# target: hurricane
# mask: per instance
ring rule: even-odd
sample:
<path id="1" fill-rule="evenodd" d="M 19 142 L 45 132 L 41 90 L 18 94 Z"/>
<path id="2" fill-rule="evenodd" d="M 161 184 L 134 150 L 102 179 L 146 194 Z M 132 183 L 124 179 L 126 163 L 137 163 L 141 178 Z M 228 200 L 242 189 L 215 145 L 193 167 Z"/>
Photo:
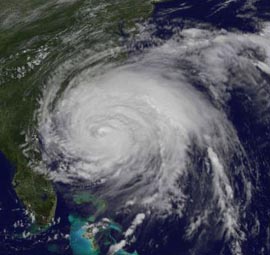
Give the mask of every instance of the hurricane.
<path id="1" fill-rule="evenodd" d="M 22 98 L 20 106 L 12 108 L 7 116 L 16 111 L 16 116 L 21 118 L 29 110 L 30 121 L 26 118 L 9 126 L 21 128 L 17 144 L 24 158 L 13 183 L 20 200 L 24 203 L 24 217 L 28 217 L 27 223 L 20 219 L 12 226 L 25 230 L 21 235 L 12 229 L 0 231 L 12 248 L 7 249 L 7 254 L 29 255 L 30 248 L 20 240 L 25 240 L 33 245 L 35 253 L 42 245 L 46 248 L 43 254 L 92 255 L 270 255 L 270 190 L 269 186 L 270 112 L 270 24 L 265 1 L 224 1 L 205 1 L 198 3 L 173 0 L 148 3 L 125 3 L 118 1 L 113 5 L 100 1 L 54 1 L 37 9 L 36 14 L 26 15 L 23 22 L 37 22 L 39 14 L 58 8 L 55 16 L 56 22 L 39 36 L 32 36 L 30 27 L 25 36 L 31 36 L 31 41 L 23 38 L 23 46 L 37 45 L 38 49 L 23 50 L 4 61 L 28 61 L 24 66 L 16 69 L 19 74 L 15 77 L 12 68 L 2 69 L 11 77 L 0 79 L 0 97 L 2 81 L 17 79 L 25 82 L 17 88 Z M 13 16 L 8 17 L 8 10 L 2 27 L 10 28 Z M 13 150 L 11 159 L 22 159 Z M 6 136 L 7 141 L 13 141 L 11 130 Z"/>
<path id="2" fill-rule="evenodd" d="M 250 181 L 251 169 L 246 162 L 247 156 L 232 122 L 228 117 L 225 107 L 230 98 L 230 90 L 245 87 L 244 81 L 234 84 L 234 75 L 229 74 L 229 69 L 233 65 L 244 73 L 246 68 L 251 70 L 249 79 L 256 79 L 258 75 L 269 72 L 269 47 L 267 47 L 268 33 L 263 35 L 263 40 L 255 35 L 211 32 L 203 29 L 186 29 L 174 38 L 162 45 L 149 50 L 140 57 L 132 58 L 122 64 L 98 65 L 98 73 L 94 67 L 86 67 L 67 81 L 62 81 L 57 74 L 47 83 L 39 114 L 39 130 L 43 152 L 42 157 L 49 175 L 54 181 L 76 185 L 81 182 L 89 185 L 89 190 L 97 196 L 108 201 L 108 210 L 115 214 L 123 214 L 128 210 L 130 219 L 139 213 L 153 221 L 166 221 L 173 217 L 186 220 L 184 235 L 186 239 L 192 239 L 196 234 L 198 239 L 224 237 L 231 241 L 230 248 L 234 254 L 241 254 L 241 244 L 246 237 L 242 221 L 244 221 L 243 213 L 249 205 L 251 193 Z M 108 53 L 104 53 L 90 58 L 87 62 L 101 58 L 106 58 Z M 194 86 L 194 80 L 201 81 L 201 87 Z M 194 249 L 205 249 L 200 242 Z M 254 57 L 255 50 L 263 55 Z M 236 184 L 237 178 L 241 178 L 241 183 Z M 147 254 L 157 254 L 152 250 Z M 183 67 L 189 65 L 189 70 Z M 207 93 L 202 93 L 203 88 Z"/>

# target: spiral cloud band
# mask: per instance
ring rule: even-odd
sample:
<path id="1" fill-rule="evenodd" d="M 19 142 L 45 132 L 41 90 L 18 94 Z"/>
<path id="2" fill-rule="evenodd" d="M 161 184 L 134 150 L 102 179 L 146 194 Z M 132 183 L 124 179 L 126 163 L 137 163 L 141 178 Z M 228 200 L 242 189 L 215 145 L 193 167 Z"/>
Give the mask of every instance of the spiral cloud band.
<path id="1" fill-rule="evenodd" d="M 234 178 L 229 171 L 231 157 L 238 157 L 240 162 L 244 154 L 236 133 L 222 108 L 229 95 L 224 91 L 230 89 L 232 79 L 227 69 L 232 65 L 241 70 L 245 67 L 252 71 L 259 70 L 268 73 L 266 64 L 268 52 L 266 40 L 258 39 L 258 36 L 236 35 L 223 32 L 218 35 L 205 30 L 191 29 L 181 32 L 182 40 L 180 44 L 172 40 L 160 47 L 148 51 L 141 59 L 122 66 L 103 66 L 97 75 L 87 68 L 69 80 L 66 88 L 60 93 L 61 70 L 51 81 L 52 85 L 44 94 L 39 117 L 39 130 L 42 146 L 42 157 L 49 175 L 54 181 L 75 184 L 81 181 L 88 183 L 96 194 L 109 201 L 114 200 L 113 210 L 117 211 L 128 206 L 150 209 L 158 215 L 176 214 L 181 217 L 184 213 L 190 216 L 190 224 L 186 232 L 186 237 L 192 237 L 193 233 L 203 224 L 209 222 L 211 212 L 215 211 L 216 222 L 222 222 L 223 233 L 238 240 L 245 239 L 238 224 L 241 207 L 247 206 L 240 203 L 239 194 L 248 198 L 250 191 L 240 164 L 235 172 L 242 178 L 243 185 L 242 192 L 233 187 Z M 255 49 L 263 49 L 264 61 L 251 54 L 241 55 L 244 50 L 251 52 Z M 209 97 L 200 93 L 189 81 L 199 81 L 208 92 Z M 234 254 L 241 254 L 239 242 L 235 242 Z M 195 162 L 191 155 L 196 152 L 200 157 L 202 162 Z M 190 212 L 196 212 L 196 205 L 200 213 L 196 215 Z M 190 66 L 192 70 L 187 70 L 185 66 Z M 197 187 L 195 181 L 201 179 Z M 202 205 L 200 199 L 206 202 Z"/>
<path id="2" fill-rule="evenodd" d="M 65 91 L 53 112 L 42 126 L 41 132 L 46 139 L 45 143 L 46 151 L 50 151 L 49 160 L 58 160 L 62 163 L 55 176 L 61 180 L 84 179 L 94 182 L 104 182 L 108 187 L 108 192 L 115 194 L 122 190 L 129 189 L 133 190 L 130 199 L 143 198 L 140 203 L 147 203 L 157 199 L 159 207 L 163 204 L 164 196 L 170 191 L 179 196 L 179 190 L 174 190 L 175 180 L 186 172 L 186 153 L 193 137 L 200 145 L 217 146 L 211 142 L 211 137 L 218 135 L 221 141 L 225 135 L 223 131 L 218 129 L 216 122 L 221 121 L 216 111 L 195 91 L 178 82 L 171 77 L 164 78 L 159 73 L 145 73 L 139 70 L 134 71 L 117 69 L 100 77 L 91 79 Z"/>

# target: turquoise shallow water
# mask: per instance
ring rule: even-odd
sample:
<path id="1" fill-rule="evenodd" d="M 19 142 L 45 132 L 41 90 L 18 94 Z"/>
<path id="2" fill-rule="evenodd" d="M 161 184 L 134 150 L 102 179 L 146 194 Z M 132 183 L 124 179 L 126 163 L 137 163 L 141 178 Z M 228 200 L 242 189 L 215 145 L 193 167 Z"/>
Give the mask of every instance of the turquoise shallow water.
<path id="1" fill-rule="evenodd" d="M 79 216 L 70 214 L 69 217 L 69 221 L 71 225 L 70 228 L 70 245 L 74 255 L 100 255 L 100 252 L 98 247 L 94 247 L 93 243 L 95 243 L 95 239 L 90 239 L 84 235 L 87 233 L 88 226 L 87 225 L 89 221 L 89 217 L 87 218 L 83 218 Z M 107 238 L 108 245 L 112 245 L 116 243 L 116 242 L 112 235 L 111 234 L 111 230 L 114 230 L 121 233 L 121 229 L 116 225 L 112 223 L 110 223 L 107 227 L 100 230 L 98 231 L 104 231 L 103 235 L 107 236 L 106 240 Z M 139 255 L 136 251 L 131 253 L 128 252 L 122 249 L 121 249 L 116 252 L 115 251 L 115 255 Z"/>
<path id="2" fill-rule="evenodd" d="M 86 232 L 86 228 L 84 228 L 86 221 L 70 214 L 69 219 L 71 225 L 70 232 L 70 245 L 72 249 L 74 255 L 98 255 L 99 253 L 93 246 L 90 240 L 84 237 L 84 235 Z"/>
<path id="3" fill-rule="evenodd" d="M 120 108 L 125 113 L 120 130 L 131 120 L 139 127 L 142 119 L 146 119 L 142 134 L 133 124 L 127 136 L 136 131 L 131 139 L 119 139 L 127 150 L 121 150 L 124 156 L 128 154 L 135 159 L 131 170 L 145 169 L 144 174 L 128 174 L 126 165 L 122 166 L 124 172 L 95 193 L 89 185 L 73 184 L 68 187 L 69 195 L 59 207 L 56 224 L 40 231 L 31 227 L 31 236 L 22 239 L 22 235 L 14 235 L 13 225 L 17 232 L 29 229 L 21 226 L 22 219 L 26 218 L 16 201 L 15 193 L 11 189 L 11 179 L 6 174 L 6 160 L 0 164 L 0 254 L 7 255 L 89 254 L 106 255 L 109 247 L 122 241 L 129 228 L 134 231 L 134 243 L 125 246 L 131 253 L 120 249 L 113 255 L 139 255 L 155 255 L 217 254 L 230 255 L 270 255 L 270 224 L 270 197 L 269 172 L 270 166 L 269 111 L 269 40 L 264 43 L 263 34 L 254 33 L 247 21 L 252 15 L 253 24 L 257 26 L 257 12 L 262 15 L 261 7 L 266 0 L 253 1 L 249 0 L 225 1 L 224 7 L 222 1 L 168 1 L 156 5 L 151 13 L 151 1 L 133 0 L 108 2 L 103 0 L 21 0 L 12 0 L 0 2 L 0 116 L 0 149 L 15 166 L 20 166 L 15 182 L 18 195 L 24 204 L 30 204 L 34 213 L 44 213 L 43 200 L 53 201 L 52 187 L 45 181 L 33 182 L 32 171 L 23 172 L 30 158 L 34 167 L 43 159 L 49 173 L 56 173 L 62 163 L 84 161 L 79 144 L 84 144 L 84 139 L 69 143 L 63 143 L 66 153 L 60 153 L 49 145 L 47 150 L 43 147 L 46 136 L 36 135 L 37 123 L 35 116 L 45 98 L 42 93 L 53 86 L 59 93 L 51 93 L 48 111 L 55 116 L 59 116 L 54 106 L 65 100 L 64 94 L 74 85 L 90 84 L 93 76 L 100 77 L 103 65 L 105 74 L 112 78 L 110 71 L 133 64 L 139 75 L 141 69 L 148 74 L 162 74 L 168 93 L 170 81 L 169 72 L 181 74 L 186 78 L 176 79 L 180 83 L 185 80 L 185 88 L 195 90 L 202 96 L 187 101 L 196 106 L 202 98 L 219 113 L 216 119 L 205 109 L 198 106 L 200 114 L 198 118 L 192 118 L 191 106 L 181 115 L 187 104 L 181 106 L 174 116 L 181 116 L 180 127 L 186 119 L 193 119 L 187 130 L 189 135 L 185 136 L 189 142 L 183 158 L 187 175 L 172 182 L 155 182 L 163 171 L 166 179 L 173 176 L 165 163 L 172 154 L 185 143 L 181 141 L 178 146 L 171 146 L 176 138 L 166 146 L 157 146 L 156 141 L 170 141 L 162 138 L 178 137 L 174 126 L 167 122 L 166 114 L 159 117 L 165 124 L 156 126 L 149 111 L 133 98 L 121 101 L 121 96 L 116 98 L 115 111 L 101 111 L 101 118 L 95 119 L 107 96 L 101 97 L 93 115 L 82 106 L 78 111 L 64 107 L 64 113 L 81 112 L 79 120 L 90 119 L 103 124 L 103 118 L 109 125 Z M 139 205 L 146 190 L 154 191 L 155 183 L 163 183 L 161 190 L 174 184 L 177 191 L 174 196 L 165 192 L 164 198 L 173 208 L 164 214 L 153 210 L 137 230 L 132 224 L 133 215 L 145 207 L 137 209 L 135 200 L 125 202 L 125 198 L 136 197 Z M 78 130 L 88 134 L 93 122 L 80 129 L 77 120 L 70 138 L 62 131 L 69 128 L 67 115 L 63 114 L 61 119 L 55 118 L 55 127 L 64 138 L 68 137 L 72 141 Z M 203 125 L 197 136 L 190 131 L 205 113 L 211 125 Z M 104 223 L 101 219 L 110 218 L 96 237 L 91 228 Z M 61 184 L 56 181 L 55 187 L 60 201 L 64 195 Z M 128 218 L 124 209 L 118 218 L 119 204 L 127 205 Z M 110 150 L 112 158 L 119 159 L 118 150 Z M 232 133 L 222 123 L 223 118 L 229 121 Z M 167 135 L 154 136 L 163 128 L 168 131 Z M 117 172 L 119 164 L 115 165 L 109 178 Z M 76 148 L 79 152 L 76 157 L 69 158 Z M 91 145 L 84 148 L 87 156 L 91 150 Z M 162 96 L 169 104 L 169 98 L 165 92 Z M 65 175 L 59 170 L 60 183 Z M 141 137 L 148 137 L 152 138 L 142 143 Z M 223 144 L 221 134 L 228 134 Z M 181 188 L 187 197 L 179 196 Z M 119 138 L 114 133 L 110 142 Z M 85 95 L 79 92 L 78 102 Z M 46 163 L 46 159 L 50 154 L 52 161 Z M 136 147 L 140 153 L 130 153 Z M 204 138 L 209 129 L 211 137 Z M 112 94 L 108 86 L 104 92 Z M 72 200 L 72 193 L 80 191 Z M 183 214 L 174 215 L 183 208 Z M 164 218 L 164 222 L 159 220 L 160 213 Z M 237 27 L 249 32 L 237 31 Z M 59 161 L 55 160 L 55 155 L 59 155 Z M 127 186 L 122 184 L 131 179 Z M 69 223 L 65 217 L 70 214 Z M 147 17 L 145 22 L 139 17 Z M 266 35 L 270 31 L 267 24 Z M 187 92 L 181 88 L 180 94 Z M 131 81 L 132 77 L 128 76 L 126 80 Z M 25 139 L 31 138 L 27 145 Z M 24 154 L 30 155 L 25 160 Z"/>

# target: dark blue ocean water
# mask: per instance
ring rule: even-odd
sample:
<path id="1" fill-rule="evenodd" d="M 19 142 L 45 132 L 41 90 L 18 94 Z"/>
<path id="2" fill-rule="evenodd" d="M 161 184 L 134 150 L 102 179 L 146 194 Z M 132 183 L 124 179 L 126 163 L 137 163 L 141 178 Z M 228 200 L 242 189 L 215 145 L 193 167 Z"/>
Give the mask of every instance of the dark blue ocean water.
<path id="1" fill-rule="evenodd" d="M 12 180 L 15 169 L 8 160 L 3 153 L 0 152 L 0 164 L 1 168 L 0 175 L 0 229 L 7 228 L 9 228 L 14 222 L 15 221 L 21 217 L 20 212 L 16 209 L 20 208 L 20 204 L 17 202 L 17 198 L 16 194 L 13 189 L 12 184 Z"/>
<path id="2" fill-rule="evenodd" d="M 232 122 L 247 153 L 251 166 L 257 171 L 250 174 L 250 180 L 256 189 L 250 206 L 247 213 L 247 229 L 253 225 L 255 214 L 261 225 L 260 232 L 258 236 L 245 242 L 243 249 L 246 255 L 255 255 L 268 243 L 267 234 L 270 218 L 270 176 L 269 172 L 270 166 L 270 126 L 269 109 L 265 107 L 265 103 L 258 100 L 256 90 L 233 91 L 227 110 L 227 114 Z M 262 21 L 270 20 L 270 4 L 268 0 L 260 0 L 251 5 L 246 1 L 230 1 L 226 6 L 223 2 L 215 0 L 211 1 L 192 0 L 188 1 L 170 1 L 156 4 L 151 21 L 154 26 L 153 35 L 167 40 L 174 34 L 175 28 L 198 27 L 210 26 L 214 28 L 255 33 L 260 30 Z M 64 232 L 68 233 L 67 209 L 63 199 L 59 198 L 56 216 L 63 219 L 59 225 L 52 228 L 45 233 L 38 235 L 31 240 L 25 241 L 19 238 L 12 240 L 11 236 L 17 232 L 13 227 L 13 223 L 20 219 L 27 223 L 27 218 L 12 186 L 12 178 L 16 169 L 0 151 L 0 254 L 25 255 L 48 255 L 56 253 L 48 251 L 48 245 L 46 236 L 51 235 L 59 228 Z M 175 234 L 175 240 L 171 240 L 168 246 L 160 255 L 176 255 L 178 250 L 187 251 L 192 244 L 187 242 L 178 242 Z M 215 242 L 205 254 L 210 255 L 219 255 L 223 242 Z M 54 243 L 61 247 L 62 254 L 71 254 L 71 250 L 67 248 L 68 242 L 64 240 Z M 163 237 L 159 232 L 160 226 L 152 228 L 157 232 L 152 233 L 152 237 L 161 242 Z M 229 250 L 225 249 L 222 254 L 231 254 Z M 170 231 L 179 234 L 178 230 L 171 228 Z M 171 223 L 167 222 L 162 227 L 166 228 Z M 147 251 L 144 255 L 150 255 L 152 251 Z M 179 221 L 179 225 L 184 224 Z M 262 113 L 263 108 L 266 112 Z M 180 254 L 189 254 L 184 252 Z"/>

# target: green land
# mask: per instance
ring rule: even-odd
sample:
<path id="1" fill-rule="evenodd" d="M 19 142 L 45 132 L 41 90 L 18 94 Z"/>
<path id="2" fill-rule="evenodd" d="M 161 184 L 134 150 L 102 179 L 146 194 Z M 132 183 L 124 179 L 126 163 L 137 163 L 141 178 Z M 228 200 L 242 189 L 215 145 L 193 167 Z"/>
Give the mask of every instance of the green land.
<path id="1" fill-rule="evenodd" d="M 34 171 L 28 162 L 40 160 L 40 152 L 31 147 L 27 150 L 23 146 L 25 142 L 25 134 L 28 134 L 30 145 L 37 143 L 35 112 L 39 106 L 37 99 L 41 97 L 42 88 L 47 78 L 59 64 L 69 56 L 75 55 L 81 48 L 92 47 L 99 44 L 103 40 L 112 40 L 116 46 L 119 42 L 119 21 L 124 21 L 124 29 L 131 31 L 136 31 L 135 24 L 137 20 L 149 17 L 153 7 L 150 1 L 140 0 L 126 0 L 108 2 L 95 0 L 91 1 L 79 0 L 67 1 L 61 0 L 10 0 L 0 2 L 0 135 L 0 149 L 17 169 L 13 181 L 14 187 L 20 200 L 28 210 L 35 215 L 37 225 L 46 226 L 54 216 L 57 201 L 54 187 L 47 177 Z M 64 42 L 63 38 L 70 37 L 80 30 L 85 31 L 79 40 Z M 102 31 L 102 36 L 93 37 L 96 28 Z M 104 7 L 97 10 L 96 6 L 100 6 L 104 3 Z M 95 15 L 91 15 L 92 9 L 95 9 Z"/>

